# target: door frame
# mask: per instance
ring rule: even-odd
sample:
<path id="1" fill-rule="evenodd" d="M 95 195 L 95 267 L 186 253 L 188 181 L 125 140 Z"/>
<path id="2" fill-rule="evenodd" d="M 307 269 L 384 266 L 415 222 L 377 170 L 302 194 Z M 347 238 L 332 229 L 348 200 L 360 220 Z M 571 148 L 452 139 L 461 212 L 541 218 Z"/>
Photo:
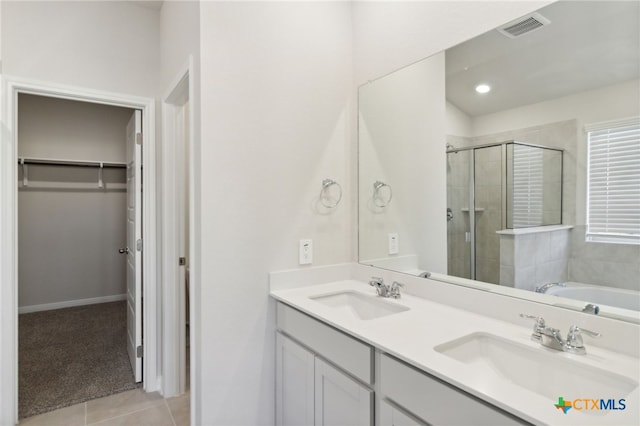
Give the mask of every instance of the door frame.
<path id="1" fill-rule="evenodd" d="M 178 250 L 180 239 L 180 219 L 178 197 L 184 177 L 188 180 L 189 191 L 186 202 L 188 207 L 189 273 L 190 337 L 190 399 L 192 424 L 196 418 L 195 410 L 198 393 L 196 371 L 197 331 L 196 312 L 197 266 L 197 250 L 199 237 L 196 231 L 195 198 L 195 117 L 196 111 L 194 85 L 194 60 L 190 54 L 187 62 L 183 65 L 166 90 L 162 100 L 162 119 L 163 127 L 162 150 L 162 231 L 163 250 L 162 254 L 163 316 L 163 367 L 162 394 L 166 397 L 178 395 L 185 392 L 186 372 L 186 293 L 184 287 L 175 285 L 179 280 Z M 176 155 L 179 143 L 186 143 L 188 152 L 186 176 L 179 176 L 180 167 L 177 163 L 181 157 Z M 180 123 L 177 117 L 185 102 L 189 102 L 189 111 L 188 122 Z M 188 126 L 188 139 L 184 139 L 184 126 Z"/>
<path id="2" fill-rule="evenodd" d="M 18 95 L 21 93 L 137 109 L 142 110 L 143 120 L 143 180 L 145 189 L 142 196 L 142 236 L 145 245 L 142 253 L 143 267 L 143 280 L 142 287 L 144 296 L 143 323 L 144 346 L 143 351 L 143 386 L 146 391 L 155 391 L 159 389 L 158 368 L 158 345 L 156 267 L 156 164 L 155 141 L 155 99 L 147 98 L 38 81 L 9 76 L 2 76 L 0 86 L 2 127 L 0 137 L 0 248 L 0 424 L 16 424 L 18 420 L 18 233 L 18 201 L 17 174 L 18 161 L 17 108 Z"/>

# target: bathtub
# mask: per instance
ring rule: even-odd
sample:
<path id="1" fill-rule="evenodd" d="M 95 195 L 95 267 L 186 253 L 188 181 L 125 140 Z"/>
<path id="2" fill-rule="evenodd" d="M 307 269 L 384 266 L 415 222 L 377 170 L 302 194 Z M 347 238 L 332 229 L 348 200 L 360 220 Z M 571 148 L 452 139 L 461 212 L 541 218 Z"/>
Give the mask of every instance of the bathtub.
<path id="1" fill-rule="evenodd" d="M 589 302 L 598 305 L 608 305 L 631 310 L 640 311 L 640 291 L 615 288 L 575 282 L 566 282 L 566 287 L 555 286 L 546 290 L 545 294 L 551 295 Z"/>

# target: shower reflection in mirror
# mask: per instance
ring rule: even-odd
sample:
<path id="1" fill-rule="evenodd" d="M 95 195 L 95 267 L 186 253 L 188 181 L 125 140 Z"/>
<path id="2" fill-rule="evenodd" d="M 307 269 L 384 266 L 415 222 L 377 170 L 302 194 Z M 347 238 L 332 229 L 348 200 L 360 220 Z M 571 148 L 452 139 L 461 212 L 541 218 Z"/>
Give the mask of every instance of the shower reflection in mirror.
<path id="1" fill-rule="evenodd" d="M 447 226 L 448 260 L 448 274 L 464 278 L 475 279 L 500 285 L 500 231 L 512 229 L 527 228 L 561 224 L 562 212 L 562 162 L 563 150 L 513 141 L 462 147 L 447 143 L 447 208 L 451 213 Z"/>

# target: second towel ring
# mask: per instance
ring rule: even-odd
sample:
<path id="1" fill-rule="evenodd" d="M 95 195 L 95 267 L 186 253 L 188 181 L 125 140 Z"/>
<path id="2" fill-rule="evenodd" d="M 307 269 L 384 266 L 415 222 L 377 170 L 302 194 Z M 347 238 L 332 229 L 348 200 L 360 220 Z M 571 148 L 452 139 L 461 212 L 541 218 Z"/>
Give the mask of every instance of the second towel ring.
<path id="1" fill-rule="evenodd" d="M 338 205 L 341 200 L 342 196 L 342 188 L 340 184 L 335 181 L 331 179 L 324 179 L 322 182 L 322 187 L 320 195 L 320 201 L 323 206 L 330 209 L 334 208 Z M 334 185 L 338 187 L 339 192 L 337 198 L 334 203 L 327 203 L 327 200 L 331 201 L 331 198 L 327 196 L 327 192 L 331 186 L 335 186 Z"/>
<path id="2" fill-rule="evenodd" d="M 392 191 L 391 187 L 387 184 L 381 181 L 375 181 L 373 185 L 374 189 L 373 196 L 373 201 L 376 206 L 382 208 L 388 206 L 392 198 Z M 388 188 L 388 197 L 382 197 L 380 192 L 383 187 Z"/>

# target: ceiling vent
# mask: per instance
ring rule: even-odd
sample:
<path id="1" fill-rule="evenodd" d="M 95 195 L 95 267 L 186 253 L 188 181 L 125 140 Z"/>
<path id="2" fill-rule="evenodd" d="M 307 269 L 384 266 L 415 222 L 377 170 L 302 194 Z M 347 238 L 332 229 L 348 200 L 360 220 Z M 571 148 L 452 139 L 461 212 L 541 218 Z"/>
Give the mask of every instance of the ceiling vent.
<path id="1" fill-rule="evenodd" d="M 538 13 L 533 13 L 506 24 L 498 28 L 498 31 L 509 38 L 516 38 L 550 24 L 549 20 Z"/>

